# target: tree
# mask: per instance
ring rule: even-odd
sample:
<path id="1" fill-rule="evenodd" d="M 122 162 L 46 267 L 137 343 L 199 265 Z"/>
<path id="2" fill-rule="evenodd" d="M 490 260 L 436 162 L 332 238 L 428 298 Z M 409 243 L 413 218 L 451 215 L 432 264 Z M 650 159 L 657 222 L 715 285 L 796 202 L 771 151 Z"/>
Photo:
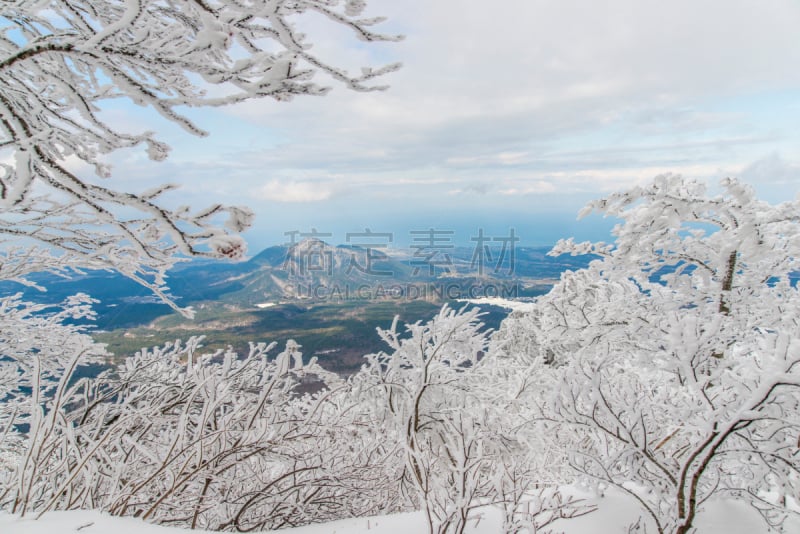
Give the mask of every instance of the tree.
<path id="1" fill-rule="evenodd" d="M 31 497 L 35 480 L 40 476 L 44 461 L 72 437 L 58 431 L 63 426 L 59 411 L 70 400 L 70 380 L 78 367 L 104 355 L 103 347 L 95 343 L 82 327 L 62 323 L 67 319 L 91 317 L 90 305 L 93 301 L 85 295 L 72 296 L 56 310 L 44 305 L 36 305 L 22 301 L 19 294 L 0 299 L 0 504 L 10 499 L 20 503 L 20 511 L 24 511 L 27 499 Z M 28 428 L 26 433 L 19 430 L 24 426 Z"/>
<path id="2" fill-rule="evenodd" d="M 246 246 L 237 234 L 251 225 L 253 213 L 247 208 L 216 204 L 193 212 L 188 206 L 169 208 L 161 196 L 176 186 L 166 184 L 144 192 L 119 191 L 102 183 L 112 175 L 104 156 L 116 150 L 144 145 L 152 160 L 166 159 L 169 148 L 150 132 L 130 133 L 107 121 L 103 106 L 115 98 L 148 107 L 196 136 L 206 133 L 180 113 L 182 107 L 219 106 L 265 96 L 284 102 L 297 95 L 323 95 L 329 90 L 314 81 L 317 73 L 357 91 L 378 90 L 372 80 L 399 67 L 395 64 L 351 75 L 317 56 L 292 21 L 314 15 L 346 28 L 363 41 L 389 41 L 399 39 L 371 31 L 380 18 L 362 18 L 365 0 L 11 0 L 0 5 L 0 279 L 36 286 L 29 274 L 45 271 L 62 274 L 83 269 L 113 269 L 145 286 L 181 313 L 191 316 L 191 309 L 179 309 L 167 292 L 165 273 L 175 263 L 190 257 L 241 258 Z M 76 297 L 57 310 L 23 301 L 17 296 L 0 299 L 0 502 L 15 512 L 94 506 L 192 525 L 265 527 L 324 518 L 367 510 L 348 462 L 338 458 L 323 469 L 308 462 L 320 462 L 320 444 L 341 436 L 310 416 L 336 419 L 335 403 L 321 407 L 294 391 L 306 366 L 284 366 L 294 349 L 267 363 L 265 345 L 254 345 L 246 359 L 231 353 L 196 355 L 198 339 L 137 355 L 116 377 L 106 374 L 96 380 L 74 380 L 75 367 L 104 351 L 83 330 L 66 321 L 88 316 L 87 296 Z M 349 456 L 365 474 L 376 455 L 365 447 Z M 275 428 L 283 450 L 253 444 L 252 440 Z M 94 167 L 96 177 L 83 176 L 72 170 L 75 162 Z M 237 490 L 255 492 L 232 504 L 225 499 Z M 236 476 L 247 482 L 237 487 L 224 476 Z M 339 446 L 321 449 L 341 453 Z"/>
<path id="3" fill-rule="evenodd" d="M 312 81 L 317 72 L 360 92 L 383 88 L 367 84 L 373 79 L 399 67 L 395 64 L 353 76 L 319 58 L 291 20 L 313 13 L 352 30 L 356 38 L 373 42 L 399 39 L 371 31 L 382 18 L 361 19 L 365 0 L 256 0 L 243 3 L 235 0 L 14 0 L 0 5 L 0 246 L 0 279 L 31 283 L 25 276 L 36 271 L 64 272 L 71 269 L 111 268 L 150 288 L 166 302 L 174 306 L 166 291 L 164 273 L 181 257 L 196 256 L 238 258 L 245 253 L 245 242 L 236 235 L 250 225 L 254 215 L 248 208 L 214 205 L 195 211 L 186 206 L 170 209 L 158 201 L 174 185 L 165 185 L 140 193 L 119 191 L 70 170 L 69 159 L 91 165 L 101 181 L 112 175 L 102 156 L 121 148 L 145 145 L 150 159 L 166 159 L 169 149 L 150 132 L 128 133 L 107 122 L 102 113 L 104 102 L 120 98 L 145 106 L 197 136 L 206 133 L 179 112 L 181 107 L 220 106 L 262 96 L 285 101 L 296 95 L 323 95 L 328 89 Z M 226 214 L 225 226 L 218 226 L 217 218 Z"/>
<path id="4" fill-rule="evenodd" d="M 199 337 L 140 352 L 117 368 L 94 378 L 76 379 L 73 372 L 81 352 L 74 353 L 54 381 L 41 380 L 49 374 L 40 370 L 33 394 L 15 403 L 29 408 L 21 421 L 31 426 L 24 444 L 8 438 L 2 447 L 19 446 L 20 461 L 0 465 L 0 505 L 12 513 L 40 515 L 50 510 L 101 509 L 112 515 L 133 515 L 153 522 L 212 530 L 265 530 L 394 511 L 391 491 L 396 491 L 389 469 L 397 453 L 370 420 L 347 384 L 312 361 L 304 363 L 298 345 L 291 340 L 277 357 L 269 354 L 275 344 L 251 344 L 249 353 L 240 355 L 229 350 L 203 353 Z M 302 393 L 303 387 L 313 387 L 314 393 Z M 55 330 L 66 328 L 55 323 Z"/>
<path id="5" fill-rule="evenodd" d="M 704 502 L 723 495 L 745 496 L 776 528 L 791 510 L 786 498 L 800 499 L 800 460 L 797 453 L 800 430 L 800 298 L 795 277 L 800 269 L 800 200 L 773 206 L 756 199 L 753 189 L 729 178 L 721 182 L 722 194 L 709 197 L 703 184 L 672 175 L 658 177 L 652 184 L 590 203 L 582 214 L 595 211 L 623 219 L 614 230 L 614 245 L 561 241 L 550 253 L 595 254 L 600 257 L 583 271 L 565 273 L 550 293 L 540 299 L 526 324 L 534 331 L 540 348 L 533 352 L 543 378 L 549 377 L 554 393 L 541 417 L 561 422 L 558 437 L 571 452 L 571 466 L 585 479 L 614 486 L 638 500 L 648 521 L 660 533 L 690 533 Z"/>
<path id="6" fill-rule="evenodd" d="M 392 350 L 391 354 L 381 353 L 368 358 L 372 374 L 385 399 L 383 404 L 405 452 L 404 467 L 400 491 L 426 513 L 430 533 L 462 532 L 471 510 L 480 505 L 479 499 L 487 494 L 492 481 L 486 475 L 491 453 L 480 445 L 481 433 L 475 424 L 473 415 L 480 417 L 480 408 L 468 401 L 469 392 L 463 376 L 477 364 L 478 357 L 487 345 L 486 334 L 480 332 L 477 310 L 459 313 L 445 307 L 429 323 L 408 325 L 408 338 L 402 338 L 395 321 L 390 329 L 378 332 Z"/>
<path id="7" fill-rule="evenodd" d="M 538 532 L 556 520 L 585 514 L 593 510 L 559 494 L 557 486 L 541 479 L 539 460 L 545 457 L 525 407 L 523 391 L 514 387 L 513 376 L 489 349 L 489 332 L 483 329 L 478 308 L 454 310 L 446 306 L 429 322 L 406 325 L 405 332 L 399 331 L 396 319 L 391 328 L 378 331 L 392 352 L 367 355 L 367 363 L 354 379 L 360 386 L 353 391 L 363 398 L 362 408 L 371 407 L 379 420 L 387 421 L 387 436 L 398 442 L 402 452 L 398 491 L 407 505 L 425 512 L 430 534 L 461 534 L 478 509 L 496 505 L 503 511 L 505 533 Z"/>

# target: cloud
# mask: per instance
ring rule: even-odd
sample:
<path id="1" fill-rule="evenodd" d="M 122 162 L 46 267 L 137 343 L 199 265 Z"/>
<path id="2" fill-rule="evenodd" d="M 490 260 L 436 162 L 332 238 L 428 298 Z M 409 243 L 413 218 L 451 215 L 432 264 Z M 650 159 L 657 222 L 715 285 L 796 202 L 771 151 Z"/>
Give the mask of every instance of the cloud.
<path id="1" fill-rule="evenodd" d="M 485 183 L 476 183 L 472 184 L 468 184 L 463 187 L 451 189 L 446 193 L 449 195 L 462 195 L 466 194 L 481 195 L 485 195 L 491 192 L 492 188 L 489 184 Z"/>
<path id="2" fill-rule="evenodd" d="M 535 182 L 524 185 L 520 187 L 513 187 L 499 190 L 499 194 L 506 196 L 513 196 L 524 195 L 555 193 L 558 189 L 557 186 L 550 182 L 542 181 L 535 181 Z"/>
<path id="3" fill-rule="evenodd" d="M 282 182 L 278 180 L 273 180 L 263 185 L 257 192 L 257 195 L 260 199 L 284 203 L 297 203 L 320 202 L 330 199 L 334 193 L 334 188 L 330 186 L 312 182 Z"/>
<path id="4" fill-rule="evenodd" d="M 766 137 L 775 130 L 752 114 L 748 103 L 724 104 L 744 95 L 800 87 L 800 50 L 795 30 L 800 24 L 800 4 L 792 0 L 777 0 L 761 7 L 745 0 L 732 0 L 723 7 L 714 1 L 678 0 L 668 3 L 652 0 L 616 0 L 610 3 L 556 2 L 541 0 L 510 0 L 499 7 L 477 0 L 407 1 L 370 0 L 370 12 L 389 16 L 384 31 L 407 34 L 403 43 L 380 46 L 381 55 L 370 57 L 362 46 L 350 46 L 346 33 L 324 34 L 315 48 L 334 59 L 341 57 L 351 67 L 358 63 L 404 61 L 404 69 L 385 78 L 392 88 L 386 93 L 356 94 L 337 88 L 327 98 L 298 98 L 288 105 L 252 101 L 229 110 L 236 116 L 278 133 L 286 141 L 260 153 L 270 168 L 336 172 L 346 182 L 363 172 L 375 176 L 448 176 L 457 171 L 467 184 L 520 170 L 529 174 L 542 166 L 553 154 L 595 151 L 604 162 L 613 160 L 610 152 L 640 144 L 676 147 L 673 154 L 628 153 L 622 167 L 668 165 L 671 157 L 678 166 L 686 164 L 684 146 L 692 145 L 691 164 L 745 161 L 753 153 L 735 140 L 745 136 Z M 321 23 L 314 31 L 326 31 Z"/>
<path id="5" fill-rule="evenodd" d="M 571 214 L 581 206 L 568 206 L 565 197 L 590 198 L 630 186 L 666 171 L 715 180 L 724 169 L 745 169 L 740 176 L 749 181 L 796 184 L 795 162 L 800 160 L 800 98 L 800 39 L 800 4 L 795 0 L 756 2 L 749 0 L 614 0 L 609 2 L 513 0 L 493 4 L 480 0 L 369 0 L 367 16 L 387 15 L 388 21 L 377 26 L 382 31 L 407 35 L 403 43 L 363 44 L 323 19 L 302 27 L 314 44 L 313 51 L 350 70 L 402 60 L 404 67 L 379 82 L 391 85 L 387 92 L 353 93 L 320 76 L 317 82 L 335 87 L 327 97 L 299 97 L 288 103 L 263 99 L 216 110 L 189 110 L 194 120 L 213 134 L 202 141 L 182 135 L 168 164 L 131 163 L 125 172 L 133 182 L 159 177 L 193 184 L 182 192 L 194 205 L 218 201 L 258 206 L 261 200 L 283 205 L 259 206 L 274 216 L 303 213 L 312 218 L 325 209 L 342 217 L 357 201 L 378 218 L 389 212 L 459 210 L 481 203 L 501 214 L 515 198 L 533 210 L 565 205 Z"/>
<path id="6" fill-rule="evenodd" d="M 796 161 L 787 161 L 779 153 L 773 153 L 752 163 L 745 167 L 739 174 L 740 178 L 751 183 L 783 185 L 791 185 L 797 187 L 800 183 L 800 162 Z"/>

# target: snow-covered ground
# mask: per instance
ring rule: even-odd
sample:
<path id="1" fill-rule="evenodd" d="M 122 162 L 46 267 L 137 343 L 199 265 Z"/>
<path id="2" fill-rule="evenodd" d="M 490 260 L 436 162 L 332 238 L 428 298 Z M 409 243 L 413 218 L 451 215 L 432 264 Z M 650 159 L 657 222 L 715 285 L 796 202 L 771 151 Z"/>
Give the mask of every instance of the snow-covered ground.
<path id="1" fill-rule="evenodd" d="M 488 305 L 502 307 L 514 311 L 529 311 L 533 309 L 535 305 L 533 302 L 511 300 L 498 297 L 482 297 L 484 298 L 470 299 L 458 299 L 458 302 L 465 302 L 477 305 Z"/>
<path id="2" fill-rule="evenodd" d="M 94 511 L 49 512 L 39 520 L 28 518 L 22 519 L 6 514 L 0 514 L 0 532 L 4 534 L 57 534 L 77 532 L 84 534 L 167 534 L 186 533 L 184 529 L 156 526 L 131 517 L 117 518 Z M 563 520 L 551 527 L 554 531 L 566 534 L 623 534 L 625 526 L 637 518 L 640 513 L 631 499 L 619 493 L 612 492 L 601 498 L 590 499 L 599 506 L 597 512 L 575 519 Z M 386 516 L 350 519 L 277 531 L 283 534 L 421 534 L 426 532 L 426 522 L 422 513 L 406 513 Z M 708 504 L 704 512 L 698 516 L 697 534 L 765 534 L 769 532 L 765 524 L 753 509 L 740 502 L 725 501 Z M 502 532 L 499 514 L 494 510 L 488 510 L 473 522 L 466 532 L 470 534 L 498 534 Z M 784 533 L 800 532 L 800 520 L 786 523 Z"/>

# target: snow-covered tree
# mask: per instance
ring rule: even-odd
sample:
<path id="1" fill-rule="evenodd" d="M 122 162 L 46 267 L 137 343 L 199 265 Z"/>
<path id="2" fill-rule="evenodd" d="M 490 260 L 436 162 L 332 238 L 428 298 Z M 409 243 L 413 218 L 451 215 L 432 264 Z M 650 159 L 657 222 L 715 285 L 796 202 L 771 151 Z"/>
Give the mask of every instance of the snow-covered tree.
<path id="1" fill-rule="evenodd" d="M 499 506 L 505 515 L 504 533 L 537 532 L 557 519 L 577 516 L 592 510 L 561 496 L 556 485 L 542 479 L 540 460 L 546 457 L 526 409 L 523 392 L 533 385 L 514 383 L 515 374 L 489 352 L 489 332 L 484 330 L 478 309 L 453 310 L 446 306 L 432 320 L 408 325 L 402 332 L 395 321 L 391 328 L 379 332 L 392 351 L 367 356 L 367 363 L 355 379 L 360 385 L 354 392 L 364 397 L 363 406 L 372 406 L 387 423 L 387 437 L 399 442 L 403 454 L 400 465 L 399 489 L 403 503 L 425 511 L 430 534 L 460 534 L 482 507 Z"/>
<path id="2" fill-rule="evenodd" d="M 408 325 L 405 338 L 395 322 L 390 329 L 378 332 L 393 351 L 374 355 L 370 359 L 387 399 L 390 416 L 404 446 L 405 462 L 401 490 L 425 510 L 431 533 L 462 532 L 471 509 L 480 505 L 479 499 L 488 493 L 490 482 L 485 475 L 491 452 L 481 447 L 481 432 L 474 420 L 480 416 L 481 407 L 469 402 L 469 392 L 463 375 L 476 365 L 487 344 L 486 335 L 480 332 L 481 324 L 476 310 L 459 313 L 445 306 L 431 322 Z"/>
<path id="3" fill-rule="evenodd" d="M 114 371 L 92 379 L 75 380 L 69 367 L 55 383 L 34 400 L 41 402 L 25 420 L 32 427 L 20 444 L 22 461 L 0 465 L 0 504 L 13 513 L 39 514 L 52 509 L 98 508 L 115 515 L 133 515 L 158 523 L 213 530 L 264 530 L 390 512 L 397 485 L 387 475 L 388 458 L 397 458 L 397 451 L 365 416 L 345 382 L 311 362 L 304 363 L 298 345 L 290 340 L 278 356 L 269 356 L 274 345 L 253 344 L 245 356 L 229 351 L 202 353 L 199 337 L 141 352 Z M 304 384 L 315 392 L 302 394 Z"/>
<path id="4" fill-rule="evenodd" d="M 85 295 L 72 296 L 59 308 L 23 302 L 18 294 L 0 299 L 0 503 L 10 502 L 9 508 L 23 513 L 36 492 L 46 463 L 63 452 L 65 461 L 75 446 L 74 436 L 64 432 L 62 416 L 64 408 L 74 396 L 74 384 L 71 379 L 80 366 L 90 363 L 104 355 L 103 347 L 95 343 L 79 326 L 64 324 L 64 320 L 91 317 L 91 300 Z M 19 430 L 24 427 L 28 429 L 24 433 Z"/>
<path id="5" fill-rule="evenodd" d="M 352 75 L 321 57 L 295 23 L 302 19 L 323 19 L 365 41 L 397 40 L 371 30 L 381 19 L 364 17 L 365 0 L 13 0 L 0 4 L 0 279 L 35 285 L 28 275 L 44 271 L 62 274 L 83 269 L 113 269 L 145 286 L 175 308 L 165 285 L 165 272 L 176 262 L 192 256 L 240 258 L 246 246 L 238 234 L 252 223 L 253 213 L 248 208 L 218 205 L 198 209 L 168 206 L 162 195 L 176 186 L 166 184 L 147 191 L 123 191 L 108 183 L 112 171 L 104 158 L 116 150 L 144 145 L 151 160 L 163 160 L 170 149 L 151 132 L 132 132 L 109 120 L 108 103 L 117 98 L 148 108 L 195 136 L 206 133 L 181 113 L 181 108 L 225 105 L 266 96 L 283 102 L 297 95 L 324 95 L 320 77 L 358 91 L 383 89 L 372 81 L 398 66 L 390 65 Z M 144 515 L 151 519 L 220 528 L 266 528 L 382 510 L 379 498 L 366 499 L 379 456 L 370 433 L 352 422 L 341 398 L 300 395 L 296 388 L 305 374 L 324 371 L 301 361 L 291 345 L 279 358 L 267 358 L 268 346 L 255 344 L 248 355 L 197 353 L 198 339 L 139 354 L 116 374 L 106 374 L 95 380 L 75 380 L 74 368 L 102 351 L 83 330 L 64 321 L 88 316 L 87 297 L 75 297 L 55 311 L 11 297 L 0 300 L 0 504 L 18 513 L 85 506 Z M 339 445 L 346 431 L 353 447 L 363 438 L 365 445 L 351 450 Z M 82 174 L 93 167 L 95 176 Z"/>
<path id="6" fill-rule="evenodd" d="M 103 183 L 112 173 L 102 156 L 118 149 L 144 145 L 151 160 L 163 160 L 169 149 L 150 132 L 126 132 L 103 113 L 104 102 L 121 98 L 149 108 L 196 136 L 206 133 L 181 113 L 181 107 L 220 106 L 263 96 L 285 101 L 296 95 L 322 95 L 328 90 L 313 80 L 317 72 L 358 91 L 381 89 L 369 81 L 398 67 L 392 65 L 351 75 L 317 55 L 310 40 L 296 29 L 296 18 L 322 16 L 333 24 L 348 27 L 359 40 L 376 41 L 397 39 L 371 30 L 382 19 L 362 17 L 365 0 L 91 0 L 11 0 L 0 4 L 0 252 L 0 279 L 24 281 L 30 272 L 109 267 L 143 284 L 169 303 L 163 273 L 182 256 L 242 257 L 246 246 L 237 234 L 250 225 L 254 214 L 246 208 L 214 205 L 194 210 L 186 206 L 170 208 L 159 197 L 175 186 L 165 185 L 143 192 L 121 191 Z M 75 162 L 95 168 L 96 179 L 77 173 Z M 221 226 L 219 216 L 228 216 Z"/>
<path id="7" fill-rule="evenodd" d="M 674 175 L 660 176 L 651 184 L 590 203 L 583 213 L 595 211 L 623 219 L 614 230 L 614 245 L 561 241 L 551 253 L 596 254 L 601 258 L 582 271 L 565 273 L 550 293 L 538 300 L 537 309 L 527 317 L 527 326 L 535 332 L 538 348 L 530 353 L 539 363 L 541 381 L 550 380 L 554 396 L 540 417 L 562 422 L 556 435 L 571 452 L 571 464 L 585 479 L 616 487 L 636 498 L 644 510 L 646 522 L 660 533 L 690 533 L 704 502 L 725 494 L 749 499 L 775 527 L 800 499 L 800 461 L 797 448 L 800 431 L 800 298 L 795 277 L 800 269 L 800 200 L 773 205 L 758 200 L 751 188 L 729 178 L 721 182 L 721 193 L 709 196 L 703 184 Z"/>

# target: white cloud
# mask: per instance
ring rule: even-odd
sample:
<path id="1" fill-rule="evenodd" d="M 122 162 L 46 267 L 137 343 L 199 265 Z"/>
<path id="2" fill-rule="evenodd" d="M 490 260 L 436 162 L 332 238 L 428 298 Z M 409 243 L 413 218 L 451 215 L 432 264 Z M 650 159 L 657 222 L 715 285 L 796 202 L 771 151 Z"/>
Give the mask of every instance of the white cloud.
<path id="1" fill-rule="evenodd" d="M 741 0 L 726 2 L 687 0 L 616 0 L 612 2 L 509 0 L 500 6 L 477 0 L 406 1 L 370 0 L 371 13 L 388 15 L 385 31 L 406 33 L 405 42 L 380 46 L 381 57 L 370 57 L 363 46 L 351 46 L 346 33 L 324 34 L 315 50 L 346 59 L 348 64 L 402 60 L 405 68 L 384 80 L 392 86 L 386 93 L 356 94 L 339 89 L 322 99 L 298 98 L 288 105 L 253 101 L 231 110 L 239 117 L 280 133 L 287 141 L 260 154 L 268 166 L 337 172 L 345 182 L 361 173 L 404 175 L 449 176 L 454 169 L 483 168 L 487 177 L 505 174 L 511 167 L 536 167 L 553 152 L 594 150 L 599 153 L 641 143 L 676 146 L 675 166 L 687 164 L 681 145 L 709 143 L 704 153 L 694 148 L 691 157 L 705 164 L 723 164 L 727 158 L 746 160 L 745 148 L 730 149 L 726 141 L 748 134 L 757 138 L 775 130 L 748 116 L 750 109 L 718 109 L 725 101 L 760 92 L 800 87 L 800 42 L 795 35 L 800 23 L 800 4 L 793 0 L 775 0 L 767 5 Z M 625 162 L 626 166 L 670 164 L 641 154 Z M 464 176 L 469 184 L 481 176 Z M 325 32 L 324 24 L 312 29 Z"/>
<path id="2" fill-rule="evenodd" d="M 784 185 L 789 185 L 797 187 L 800 183 L 800 162 L 796 161 L 788 161 L 777 153 L 773 153 L 746 166 L 740 173 L 740 177 L 746 181 L 753 183 Z"/>
<path id="3" fill-rule="evenodd" d="M 262 199 L 276 202 L 287 203 L 297 203 L 318 202 L 330 199 L 334 193 L 334 189 L 330 186 L 312 182 L 282 182 L 278 180 L 272 180 L 261 187 L 257 192 L 257 196 Z"/>
<path id="4" fill-rule="evenodd" d="M 463 187 L 451 189 L 447 191 L 447 195 L 462 195 L 466 194 L 483 195 L 489 194 L 492 190 L 492 188 L 489 184 L 485 183 L 477 183 L 473 184 L 468 184 Z"/>
<path id="5" fill-rule="evenodd" d="M 543 181 L 536 181 L 532 183 L 526 184 L 520 187 L 513 187 L 499 190 L 500 195 L 511 196 L 525 195 L 555 193 L 559 188 L 551 182 Z"/>
<path id="6" fill-rule="evenodd" d="M 257 205 L 260 199 L 287 205 L 269 207 L 275 214 L 309 212 L 311 217 L 324 208 L 344 214 L 341 206 L 357 200 L 377 214 L 439 203 L 431 210 L 460 209 L 471 202 L 492 203 L 498 213 L 518 195 L 534 209 L 558 205 L 569 195 L 584 198 L 604 195 L 667 171 L 716 180 L 725 169 L 741 170 L 745 180 L 797 187 L 793 168 L 800 159 L 800 69 L 795 68 L 800 62 L 800 3 L 795 0 L 670 0 L 612 0 L 604 3 L 581 0 L 507 0 L 498 4 L 479 0 L 368 0 L 369 15 L 387 15 L 382 31 L 406 34 L 404 43 L 365 45 L 321 19 L 303 28 L 315 44 L 314 51 L 354 71 L 360 66 L 403 61 L 404 68 L 380 81 L 392 86 L 386 93 L 353 93 L 339 87 L 323 98 L 299 97 L 288 103 L 253 101 L 210 113 L 191 110 L 200 126 L 212 131 L 208 140 L 189 139 L 159 171 L 143 163 L 127 171 L 139 178 L 180 173 L 191 186 L 192 203 L 202 204 L 201 194 L 217 201 Z M 781 157 L 747 166 L 771 153 Z M 320 77 L 319 83 L 337 85 Z"/>

